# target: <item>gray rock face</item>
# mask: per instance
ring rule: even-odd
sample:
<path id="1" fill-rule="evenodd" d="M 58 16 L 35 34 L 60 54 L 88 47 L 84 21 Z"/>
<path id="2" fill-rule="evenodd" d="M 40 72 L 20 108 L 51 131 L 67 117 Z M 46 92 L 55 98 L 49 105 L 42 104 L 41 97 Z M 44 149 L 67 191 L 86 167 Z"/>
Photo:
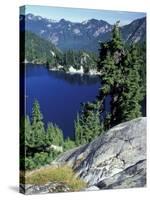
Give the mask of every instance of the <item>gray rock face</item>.
<path id="1" fill-rule="evenodd" d="M 138 187 L 145 186 L 146 182 L 146 160 L 142 160 L 140 161 L 134 165 L 130 167 L 129 167 L 123 171 L 109 178 L 99 182 L 98 184 L 97 182 L 97 187 L 101 189 L 112 189 L 118 188 L 116 189 L 123 188 L 127 188 Z"/>
<path id="2" fill-rule="evenodd" d="M 82 191 L 99 191 L 99 187 L 95 186 L 91 186 L 86 188 Z"/>
<path id="3" fill-rule="evenodd" d="M 54 183 L 50 182 L 49 183 L 42 185 L 37 185 L 25 184 L 27 185 L 21 184 L 20 187 L 20 192 L 27 195 L 32 194 L 45 194 L 50 193 L 63 192 L 67 192 L 71 191 L 69 187 L 63 183 L 56 183 L 58 182 Z"/>
<path id="4" fill-rule="evenodd" d="M 89 187 L 94 185 L 104 189 L 109 188 L 120 188 L 141 187 L 145 186 L 146 182 L 146 118 L 139 118 L 131 121 L 120 124 L 114 127 L 107 132 L 103 135 L 97 138 L 90 143 L 79 147 L 60 155 L 56 162 L 58 165 L 65 164 L 71 166 L 82 179 L 88 183 Z"/>

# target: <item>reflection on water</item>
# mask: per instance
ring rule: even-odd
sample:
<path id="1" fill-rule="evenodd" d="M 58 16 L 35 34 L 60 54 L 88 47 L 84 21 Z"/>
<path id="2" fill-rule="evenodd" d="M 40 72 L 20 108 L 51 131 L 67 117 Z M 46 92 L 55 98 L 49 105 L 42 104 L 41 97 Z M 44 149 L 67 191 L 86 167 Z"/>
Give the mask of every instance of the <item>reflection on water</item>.
<path id="1" fill-rule="evenodd" d="M 72 74 L 66 73 L 62 71 L 50 71 L 48 72 L 52 75 L 50 76 L 55 76 L 56 78 L 65 80 L 71 84 L 85 85 L 89 85 L 94 84 L 101 81 L 100 80 L 100 79 L 98 75 L 93 75 L 91 76 L 86 74 L 82 75 L 78 74 Z"/>
<path id="2" fill-rule="evenodd" d="M 25 72 L 28 77 L 32 77 L 45 76 L 46 74 L 54 77 L 58 79 L 64 80 L 70 83 L 70 84 L 87 85 L 94 84 L 101 81 L 98 75 L 91 75 L 93 76 L 86 74 L 75 74 L 67 73 L 63 71 L 55 71 L 49 70 L 46 66 L 42 65 L 30 64 L 26 64 L 25 67 L 26 67 Z M 22 67 L 24 67 L 23 64 Z"/>

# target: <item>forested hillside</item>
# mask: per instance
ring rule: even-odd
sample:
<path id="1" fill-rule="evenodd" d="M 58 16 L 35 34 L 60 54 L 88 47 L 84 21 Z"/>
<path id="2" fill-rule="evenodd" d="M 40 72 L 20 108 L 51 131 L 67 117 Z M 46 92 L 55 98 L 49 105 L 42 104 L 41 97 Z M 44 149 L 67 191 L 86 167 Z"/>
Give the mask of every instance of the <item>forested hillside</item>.
<path id="1" fill-rule="evenodd" d="M 55 46 L 55 45 L 50 42 L 46 40 L 41 38 L 35 34 L 31 32 L 27 31 L 24 32 L 21 32 L 21 36 L 22 40 L 20 45 L 21 47 L 21 60 L 22 62 L 26 62 L 38 64 L 46 64 L 50 69 L 53 68 L 59 68 L 61 65 L 61 70 L 68 71 L 69 67 L 73 66 L 72 67 L 78 70 L 82 66 L 84 70 L 84 72 L 89 72 L 90 69 L 96 69 L 97 67 L 97 58 L 96 54 L 91 52 L 85 51 L 76 51 L 70 50 L 63 52 L 56 47 Z M 24 44 L 24 40 L 25 42 L 25 47 Z"/>
<path id="2" fill-rule="evenodd" d="M 25 48 L 25 55 L 22 55 L 21 56 L 21 60 L 24 61 L 24 59 L 25 59 L 29 62 L 38 63 L 44 63 L 44 64 L 48 62 L 49 63 L 52 65 L 56 63 L 61 55 L 62 54 L 60 50 L 55 47 L 51 42 L 46 41 L 46 40 L 41 38 L 35 34 L 31 32 L 27 31 L 23 32 L 21 32 L 21 36 L 20 36 L 22 39 L 20 46 Z M 25 42 L 25 46 L 24 46 L 24 42 Z M 22 50 L 24 49 L 20 49 Z M 25 56 L 25 58 L 23 57 Z"/>

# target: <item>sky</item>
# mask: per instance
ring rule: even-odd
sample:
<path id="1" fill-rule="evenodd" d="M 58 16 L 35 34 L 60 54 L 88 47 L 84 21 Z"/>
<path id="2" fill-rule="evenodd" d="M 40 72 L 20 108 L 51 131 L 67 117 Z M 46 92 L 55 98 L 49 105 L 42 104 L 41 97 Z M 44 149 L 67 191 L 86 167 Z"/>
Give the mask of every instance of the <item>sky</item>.
<path id="1" fill-rule="evenodd" d="M 117 11 L 99 10 L 89 9 L 69 8 L 58 7 L 42 6 L 33 5 L 31 6 L 27 5 L 25 9 L 25 14 L 27 14 L 32 13 L 32 14 L 40 16 L 44 18 L 56 20 L 58 21 L 63 18 L 70 21 L 75 22 L 82 22 L 93 18 L 96 19 L 100 20 L 104 20 L 111 24 L 113 24 L 117 21 L 120 20 L 120 25 L 123 25 L 128 24 L 134 20 L 138 18 L 142 18 L 142 17 L 146 16 L 146 14 L 141 12 L 137 12 Z M 21 10 L 21 14 L 24 14 L 23 11 L 22 7 Z"/>

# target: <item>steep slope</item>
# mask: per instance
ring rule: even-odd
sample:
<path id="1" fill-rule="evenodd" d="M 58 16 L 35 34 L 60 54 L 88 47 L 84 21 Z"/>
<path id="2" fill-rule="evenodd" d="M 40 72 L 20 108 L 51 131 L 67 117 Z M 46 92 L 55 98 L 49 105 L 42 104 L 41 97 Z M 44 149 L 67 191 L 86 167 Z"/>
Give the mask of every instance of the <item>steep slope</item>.
<path id="1" fill-rule="evenodd" d="M 54 64 L 56 60 L 56 58 L 60 57 L 62 53 L 61 52 L 58 48 L 54 47 L 56 46 L 50 42 L 46 40 L 41 38 L 35 34 L 31 32 L 27 31 L 23 32 L 21 32 L 21 34 L 20 38 L 22 39 L 21 42 L 20 47 L 21 45 L 21 60 L 23 61 L 25 60 L 29 62 L 38 63 L 44 63 L 48 62 Z M 25 49 L 25 58 L 22 57 L 24 57 L 23 53 Z M 24 39 L 25 41 L 25 47 L 24 44 Z"/>
<path id="2" fill-rule="evenodd" d="M 21 15 L 20 18 L 21 30 L 24 30 L 24 28 L 25 27 L 26 30 L 30 31 L 47 40 L 50 41 L 62 50 L 66 50 L 71 49 L 78 50 L 97 51 L 98 49 L 98 42 L 103 42 L 107 40 L 111 37 L 112 25 L 107 22 L 102 20 L 92 19 L 79 23 L 71 22 L 64 19 L 62 19 L 59 21 L 50 20 L 39 16 L 35 16 L 31 14 L 29 14 L 25 16 Z M 127 42 L 141 42 L 145 40 L 146 18 L 141 18 L 143 19 L 138 19 L 134 21 L 128 25 L 121 27 L 121 31 L 123 35 L 123 39 Z M 24 22 L 25 22 L 25 26 L 24 26 Z"/>
<path id="3" fill-rule="evenodd" d="M 81 70 L 81 66 L 83 70 L 82 74 L 83 73 L 89 73 L 91 69 L 92 70 L 96 70 L 97 66 L 97 55 L 91 52 L 78 51 L 80 52 L 68 50 L 67 52 L 63 52 L 60 50 L 53 44 L 51 42 L 44 39 L 31 32 L 27 31 L 22 31 L 20 36 L 21 42 L 20 41 L 21 53 L 21 62 L 27 62 L 37 64 L 47 64 L 47 67 L 48 65 L 50 69 L 69 71 L 70 66 L 75 72 L 76 74 L 76 70 Z M 90 73 L 94 73 L 97 71 L 93 71 Z"/>
<path id="4" fill-rule="evenodd" d="M 124 41 L 129 42 L 134 42 L 134 43 L 138 42 L 142 42 L 146 40 L 146 18 L 143 18 L 135 20 L 133 22 L 128 25 L 127 25 L 123 27 L 122 28 L 121 30 Z"/>
<path id="5" fill-rule="evenodd" d="M 97 50 L 97 44 L 98 46 L 97 40 L 99 36 L 100 36 L 102 40 L 104 40 L 108 39 L 108 34 L 104 34 L 107 33 L 111 31 L 112 27 L 110 24 L 102 20 L 100 20 L 92 19 L 85 22 L 79 23 L 74 23 L 61 18 L 61 20 L 57 22 L 57 21 L 50 20 L 37 16 L 31 15 L 33 14 L 29 14 L 25 16 L 20 15 L 21 28 L 24 29 L 23 25 L 25 21 L 25 29 L 34 33 L 45 39 L 46 39 L 56 45 L 63 50 L 73 49 L 76 50 L 82 49 L 83 50 Z"/>
<path id="6" fill-rule="evenodd" d="M 66 164 L 72 167 L 81 178 L 88 183 L 89 187 L 95 186 L 101 189 L 118 188 L 143 187 L 146 183 L 146 118 L 140 118 L 118 125 L 111 129 L 102 136 L 98 137 L 90 143 L 69 151 L 63 154 L 57 159 L 55 164 L 62 165 Z"/>

